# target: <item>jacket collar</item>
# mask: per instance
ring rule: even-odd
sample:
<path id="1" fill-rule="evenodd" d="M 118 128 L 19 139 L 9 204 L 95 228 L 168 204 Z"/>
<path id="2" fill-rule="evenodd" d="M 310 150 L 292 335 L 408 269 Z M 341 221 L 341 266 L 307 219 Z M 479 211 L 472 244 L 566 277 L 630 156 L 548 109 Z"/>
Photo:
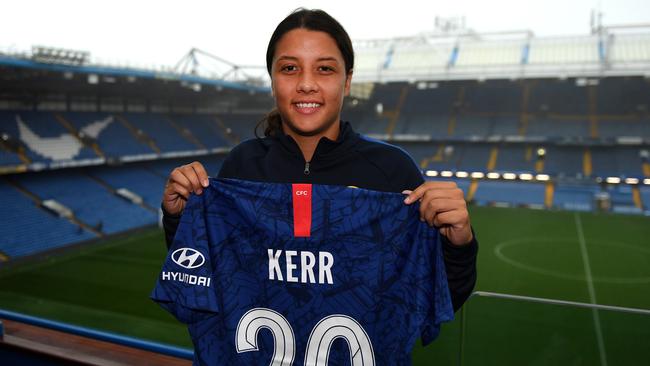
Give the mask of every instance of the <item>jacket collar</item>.
<path id="1" fill-rule="evenodd" d="M 358 137 L 358 135 L 353 129 L 350 123 L 346 121 L 341 121 L 340 124 L 339 137 L 335 140 L 331 140 L 323 136 L 319 141 L 313 156 L 311 162 L 318 161 L 327 161 L 338 157 L 348 151 Z M 277 140 L 282 147 L 284 149 L 293 155 L 303 158 L 299 147 L 295 141 L 291 136 L 282 133 L 279 136 L 272 138 Z"/>

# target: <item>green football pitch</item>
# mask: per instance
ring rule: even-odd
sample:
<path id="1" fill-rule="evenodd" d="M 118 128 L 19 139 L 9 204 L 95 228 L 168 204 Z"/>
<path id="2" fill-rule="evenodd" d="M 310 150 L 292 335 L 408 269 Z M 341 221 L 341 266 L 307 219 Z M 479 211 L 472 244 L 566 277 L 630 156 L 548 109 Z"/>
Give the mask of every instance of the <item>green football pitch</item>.
<path id="1" fill-rule="evenodd" d="M 650 218 L 635 216 L 477 207 L 470 207 L 471 216 L 480 243 L 477 290 L 490 292 L 639 309 L 650 309 Z M 83 326 L 185 347 L 192 347 L 186 329 L 148 298 L 166 253 L 162 233 L 156 228 L 89 245 L 73 250 L 0 268 L 0 308 Z M 490 297 L 474 296 L 466 304 L 454 322 L 444 325 L 440 337 L 428 347 L 416 346 L 412 355 L 414 365 L 508 365 L 512 364 L 541 365 L 646 365 L 650 359 L 650 315 L 610 310 L 604 310 Z"/>

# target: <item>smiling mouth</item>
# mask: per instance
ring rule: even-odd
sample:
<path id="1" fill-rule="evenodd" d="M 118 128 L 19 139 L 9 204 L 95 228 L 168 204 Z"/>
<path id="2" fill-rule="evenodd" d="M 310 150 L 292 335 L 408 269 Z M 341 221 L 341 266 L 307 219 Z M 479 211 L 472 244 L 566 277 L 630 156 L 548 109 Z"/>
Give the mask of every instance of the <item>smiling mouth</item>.
<path id="1" fill-rule="evenodd" d="M 322 104 L 314 102 L 299 102 L 293 104 L 297 112 L 301 113 L 302 114 L 312 114 L 318 111 Z"/>

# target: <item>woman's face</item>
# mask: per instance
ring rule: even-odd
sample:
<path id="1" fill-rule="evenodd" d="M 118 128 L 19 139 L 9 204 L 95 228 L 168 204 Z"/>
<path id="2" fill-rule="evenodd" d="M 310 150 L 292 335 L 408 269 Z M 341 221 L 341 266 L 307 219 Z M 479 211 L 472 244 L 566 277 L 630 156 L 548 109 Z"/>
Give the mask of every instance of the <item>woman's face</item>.
<path id="1" fill-rule="evenodd" d="M 272 66 L 272 89 L 276 100 L 276 104 L 282 119 L 285 132 L 303 136 L 330 135 L 334 131 L 332 138 L 336 138 L 344 96 L 349 94 L 351 75 L 346 72 L 346 66 L 342 55 L 333 38 L 324 32 L 307 30 L 299 28 L 286 33 L 277 43 Z"/>

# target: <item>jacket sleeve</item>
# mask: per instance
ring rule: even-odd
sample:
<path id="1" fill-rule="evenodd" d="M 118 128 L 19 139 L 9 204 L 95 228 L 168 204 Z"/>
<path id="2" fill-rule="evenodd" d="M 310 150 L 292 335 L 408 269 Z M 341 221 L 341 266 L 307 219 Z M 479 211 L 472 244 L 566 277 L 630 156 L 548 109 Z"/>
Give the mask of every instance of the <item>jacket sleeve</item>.
<path id="1" fill-rule="evenodd" d="M 473 240 L 469 243 L 462 246 L 458 246 L 451 243 L 446 237 L 442 236 L 443 252 L 444 259 L 448 282 L 454 311 L 458 311 L 471 294 L 474 288 L 477 278 L 476 262 L 478 249 L 478 243 L 475 234 Z"/>
<path id="2" fill-rule="evenodd" d="M 168 250 L 170 249 L 177 230 L 179 225 L 181 215 L 172 215 L 167 212 L 161 204 L 161 208 L 163 213 L 162 221 L 165 238 L 166 245 Z"/>

